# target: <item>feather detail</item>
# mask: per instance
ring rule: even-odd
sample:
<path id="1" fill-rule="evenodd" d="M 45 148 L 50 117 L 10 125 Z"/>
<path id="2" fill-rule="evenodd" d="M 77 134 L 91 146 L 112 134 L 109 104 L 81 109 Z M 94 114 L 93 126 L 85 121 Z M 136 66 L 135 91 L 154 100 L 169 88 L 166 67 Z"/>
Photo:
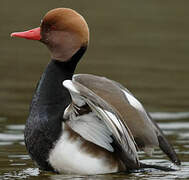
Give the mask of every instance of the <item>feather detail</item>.
<path id="1" fill-rule="evenodd" d="M 72 109 L 69 108 L 70 111 L 66 110 L 63 117 L 69 117 L 68 123 L 70 127 L 84 138 L 112 152 L 115 147 L 112 147 L 111 143 L 114 138 L 114 142 L 120 150 L 122 159 L 128 168 L 138 168 L 139 165 L 137 152 L 136 148 L 136 144 L 132 135 L 129 129 L 126 125 L 122 123 L 121 117 L 117 111 L 109 104 L 102 99 L 87 88 L 77 82 L 69 80 L 63 81 L 63 84 L 70 92 L 73 102 Z M 76 115 L 80 111 L 78 110 L 84 106 L 88 106 L 89 112 L 85 115 Z M 112 140 L 111 135 L 113 138 Z M 91 127 L 96 127 L 94 128 Z"/>

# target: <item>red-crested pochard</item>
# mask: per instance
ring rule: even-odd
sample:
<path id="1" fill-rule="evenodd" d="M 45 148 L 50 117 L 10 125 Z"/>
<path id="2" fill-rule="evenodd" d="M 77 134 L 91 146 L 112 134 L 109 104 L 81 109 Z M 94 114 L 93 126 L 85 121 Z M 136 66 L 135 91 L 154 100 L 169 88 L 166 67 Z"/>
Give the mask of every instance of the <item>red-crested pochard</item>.
<path id="1" fill-rule="evenodd" d="M 11 36 L 19 37 L 43 42 L 49 48 L 51 55 L 51 60 L 47 66 L 38 84 L 31 103 L 29 116 L 26 123 L 25 132 L 25 143 L 28 151 L 32 159 L 44 170 L 49 170 L 61 173 L 94 174 L 101 174 L 118 172 L 123 171 L 130 171 L 146 167 L 161 168 L 155 165 L 146 165 L 140 162 L 137 152 L 139 150 L 143 150 L 149 154 L 152 154 L 153 148 L 158 146 L 166 154 L 174 164 L 180 165 L 180 161 L 177 156 L 173 148 L 169 143 L 156 123 L 155 123 L 139 101 L 133 95 L 133 94 L 120 84 L 107 78 L 86 74 L 81 74 L 73 75 L 75 69 L 78 62 L 86 51 L 89 40 L 89 31 L 87 23 L 82 16 L 72 9 L 66 8 L 58 8 L 50 11 L 45 15 L 39 27 L 28 31 L 12 33 Z"/>

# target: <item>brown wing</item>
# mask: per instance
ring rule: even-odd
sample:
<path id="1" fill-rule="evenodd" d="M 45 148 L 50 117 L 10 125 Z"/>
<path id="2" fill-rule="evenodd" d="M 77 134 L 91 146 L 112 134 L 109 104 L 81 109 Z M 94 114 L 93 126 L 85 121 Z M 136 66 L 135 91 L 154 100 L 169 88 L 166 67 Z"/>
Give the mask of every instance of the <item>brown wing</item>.
<path id="1" fill-rule="evenodd" d="M 97 95 L 103 99 L 113 107 L 121 115 L 123 122 L 127 125 L 131 132 L 139 148 L 142 149 L 148 153 L 151 154 L 154 146 L 159 146 L 175 164 L 180 164 L 180 161 L 171 145 L 168 142 L 156 123 L 154 122 L 141 104 L 125 87 L 120 84 L 116 82 L 103 77 L 96 76 L 87 74 L 79 74 L 74 76 L 72 80 L 78 82 L 92 91 Z"/>
<path id="2" fill-rule="evenodd" d="M 84 138 L 97 145 L 101 146 L 109 151 L 113 150 L 128 169 L 139 169 L 139 164 L 138 157 L 135 145 L 134 139 L 127 126 L 128 125 L 121 123 L 123 122 L 118 112 L 109 104 L 100 97 L 86 87 L 75 81 L 67 80 L 62 83 L 69 91 L 71 95 L 72 99 L 72 104 L 73 104 L 72 108 L 68 107 L 64 113 L 64 118 L 68 119 L 68 123 L 70 127 Z M 80 108 L 90 108 L 89 113 L 85 115 L 82 113 L 80 118 Z M 114 142 L 104 140 L 112 137 Z M 85 128 L 85 132 L 84 134 L 82 128 Z M 77 128 L 79 125 L 81 128 Z M 83 124 L 80 126 L 81 122 Z M 94 125 L 96 128 L 94 129 Z M 79 109 L 79 111 L 76 110 Z M 111 137 L 108 136 L 111 135 Z"/>

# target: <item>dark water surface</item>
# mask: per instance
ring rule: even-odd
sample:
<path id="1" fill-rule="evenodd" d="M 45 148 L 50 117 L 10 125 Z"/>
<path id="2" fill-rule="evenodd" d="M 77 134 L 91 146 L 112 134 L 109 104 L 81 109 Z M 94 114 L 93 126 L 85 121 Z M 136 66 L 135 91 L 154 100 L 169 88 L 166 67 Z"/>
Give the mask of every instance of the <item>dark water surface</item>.
<path id="1" fill-rule="evenodd" d="M 141 179 L 145 180 L 152 179 L 189 179 L 189 9 L 189 1 L 185 0 L 180 1 L 174 0 L 160 1 L 148 0 L 144 1 L 130 0 L 119 0 L 115 1 L 107 0 L 100 1 L 78 0 L 67 0 L 25 1 L 1 0 L 0 13 L 1 26 L 0 29 L 0 72 L 0 179 L 51 179 L 55 180 L 64 179 L 73 179 L 77 180 L 84 179 L 97 179 L 101 180 L 112 179 Z M 44 14 L 49 10 L 56 7 L 69 7 L 77 10 L 83 15 L 89 24 L 91 35 L 90 46 L 86 54 L 80 63 L 77 69 L 77 73 L 88 73 L 106 76 L 122 83 L 138 97 L 156 120 L 167 136 L 169 140 L 174 146 L 182 161 L 182 167 L 178 171 L 170 173 L 152 170 L 152 171 L 126 175 L 121 174 L 101 176 L 90 176 L 58 175 L 51 173 L 39 171 L 29 157 L 25 149 L 23 138 L 24 125 L 27 117 L 29 104 L 36 84 L 40 76 L 49 60 L 49 54 L 46 48 L 40 43 L 19 39 L 13 39 L 9 37 L 9 34 L 14 31 L 26 30 L 38 26 Z M 157 149 L 152 158 L 141 153 L 139 158 L 147 163 L 151 163 L 168 166 L 171 165 L 162 152 Z"/>

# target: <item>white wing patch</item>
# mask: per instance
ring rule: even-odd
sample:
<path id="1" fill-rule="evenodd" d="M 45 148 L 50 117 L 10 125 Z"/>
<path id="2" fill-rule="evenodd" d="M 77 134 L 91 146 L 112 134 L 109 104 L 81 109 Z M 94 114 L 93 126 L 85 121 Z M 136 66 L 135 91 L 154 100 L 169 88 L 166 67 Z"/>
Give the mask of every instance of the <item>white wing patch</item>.
<path id="1" fill-rule="evenodd" d="M 71 80 L 67 80 L 63 81 L 63 86 L 67 88 L 69 91 L 73 100 L 77 105 L 78 106 L 80 107 L 84 105 L 85 103 L 79 96 L 78 98 L 79 91 L 76 89 Z"/>
<path id="2" fill-rule="evenodd" d="M 121 125 L 118 121 L 117 117 L 112 113 L 106 110 L 104 110 L 106 114 L 111 118 L 109 119 L 112 119 L 114 123 L 115 123 L 118 128 L 118 129 L 122 129 Z"/>
<path id="3" fill-rule="evenodd" d="M 143 112 L 144 110 L 144 109 L 140 102 L 133 96 L 126 91 L 122 89 L 123 94 L 124 93 L 128 100 L 131 105 L 136 109 L 138 109 L 138 110 Z"/>
<path id="4" fill-rule="evenodd" d="M 74 86 L 71 80 L 66 80 L 64 81 L 63 82 L 63 86 L 70 90 L 72 92 L 79 93 L 79 92 Z"/>

